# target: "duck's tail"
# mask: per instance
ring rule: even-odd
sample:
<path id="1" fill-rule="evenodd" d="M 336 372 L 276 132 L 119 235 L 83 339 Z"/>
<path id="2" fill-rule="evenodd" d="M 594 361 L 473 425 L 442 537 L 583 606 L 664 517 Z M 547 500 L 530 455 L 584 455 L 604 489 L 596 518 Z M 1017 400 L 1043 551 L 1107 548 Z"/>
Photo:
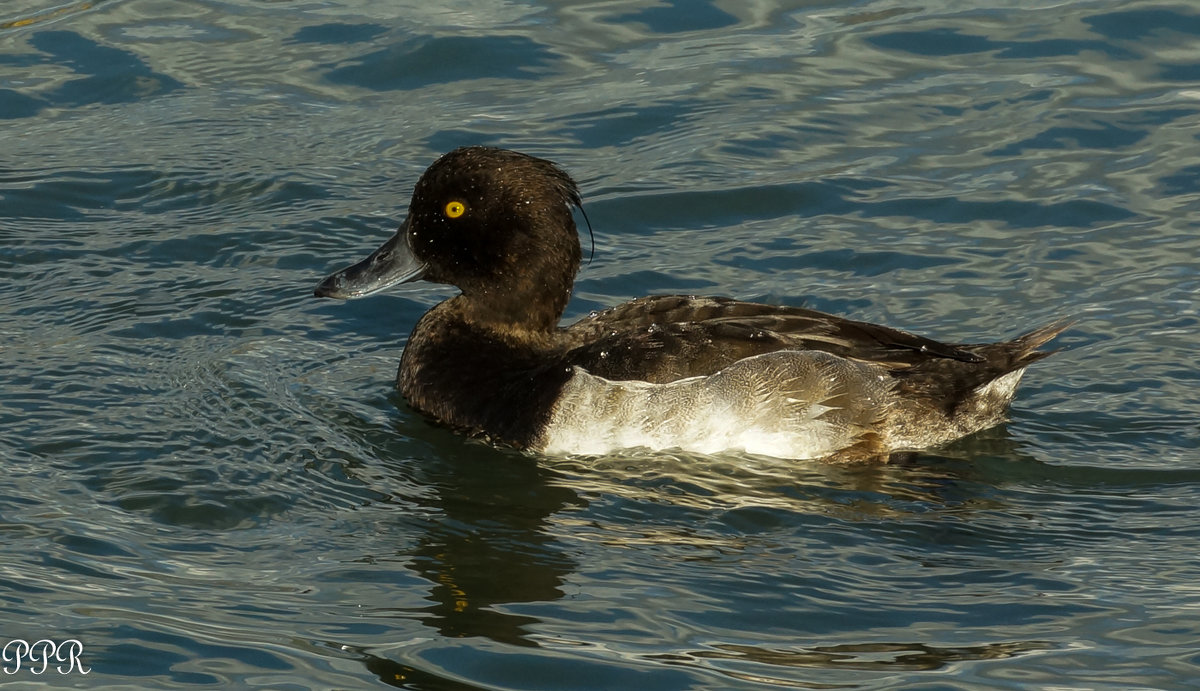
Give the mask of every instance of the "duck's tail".
<path id="1" fill-rule="evenodd" d="M 965 401 L 973 399 L 983 389 L 996 388 L 988 398 L 1009 399 L 1021 375 L 1006 377 L 1058 351 L 1038 349 L 1072 326 L 1074 320 L 1061 319 L 1008 341 L 984 344 L 964 344 L 959 347 L 980 357 L 980 361 L 968 362 L 946 359 L 932 360 L 897 373 L 900 388 L 909 394 L 937 404 L 947 415 L 951 415 Z M 990 385 L 1004 377 L 1003 385 L 995 388 Z"/>
<path id="2" fill-rule="evenodd" d="M 958 347 L 977 356 L 976 361 L 937 358 L 924 361 L 907 369 L 894 372 L 902 415 L 907 422 L 892 433 L 891 448 L 922 448 L 947 442 L 1002 422 L 1026 367 L 1057 351 L 1039 349 L 1072 325 L 1071 320 L 1059 320 L 1008 341 L 988 344 L 967 344 Z"/>
<path id="3" fill-rule="evenodd" d="M 995 376 L 1000 376 L 1024 367 L 1055 353 L 1059 350 L 1037 350 L 1042 346 L 1055 338 L 1075 323 L 1073 319 L 1064 318 L 1029 332 L 1010 341 L 998 343 L 966 346 L 966 349 L 981 355 L 986 361 L 1002 368 Z"/>

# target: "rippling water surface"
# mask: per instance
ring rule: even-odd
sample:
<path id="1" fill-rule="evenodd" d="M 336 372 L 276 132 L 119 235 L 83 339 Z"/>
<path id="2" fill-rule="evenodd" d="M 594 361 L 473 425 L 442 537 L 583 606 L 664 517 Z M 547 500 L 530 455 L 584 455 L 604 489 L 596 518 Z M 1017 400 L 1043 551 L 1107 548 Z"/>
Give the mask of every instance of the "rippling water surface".
<path id="1" fill-rule="evenodd" d="M 1183 2 L 1006 0 L 989 3 L 637 0 L 416 3 L 111 0 L 85 3 L 8 0 L 0 9 L 0 535 L 0 642 L 78 639 L 89 674 L 14 668 L 11 646 L 0 681 L 75 686 L 467 689 L 1072 688 L 1182 688 L 1200 679 L 1200 414 L 1197 293 L 1200 288 L 1200 11 Z M 580 180 L 597 244 L 567 318 L 644 293 L 693 292 L 816 307 L 954 340 L 997 339 L 1066 315 L 1078 318 L 1060 353 L 1029 371 L 1008 424 L 896 465 L 846 468 L 755 458 L 633 453 L 605 458 L 535 458 L 493 449 L 427 425 L 390 388 L 410 326 L 449 290 L 421 284 L 351 304 L 312 299 L 315 280 L 377 246 L 399 222 L 416 176 L 441 152 L 469 142 L 502 145 L 558 160 Z"/>

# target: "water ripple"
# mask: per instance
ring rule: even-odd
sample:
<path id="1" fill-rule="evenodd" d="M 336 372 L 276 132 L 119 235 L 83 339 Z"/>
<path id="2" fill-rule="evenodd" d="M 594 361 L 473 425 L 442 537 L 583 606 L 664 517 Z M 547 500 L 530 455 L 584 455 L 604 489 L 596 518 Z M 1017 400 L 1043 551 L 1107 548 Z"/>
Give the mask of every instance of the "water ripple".
<path id="1" fill-rule="evenodd" d="M 0 407 L 1 628 L 14 637 L 79 638 L 95 684 L 163 688 L 205 684 L 310 688 L 667 688 L 1109 686 L 1176 688 L 1200 677 L 1196 622 L 1200 413 L 1195 356 L 1200 154 L 1195 11 L 1143 2 L 1003 1 L 967 11 L 953 5 L 820 7 L 775 0 L 740 2 L 463 3 L 395 8 L 353 0 L 303 4 L 121 0 L 41 7 L 19 0 L 0 16 L 0 116 L 9 134 L 0 155 L 0 338 L 6 368 Z M 746 456 L 631 452 L 596 458 L 538 459 L 467 440 L 422 421 L 390 388 L 408 328 L 450 289 L 416 286 L 346 305 L 311 298 L 314 281 L 377 246 L 399 225 L 416 176 L 442 150 L 478 142 L 513 147 L 558 160 L 579 179 L 598 244 L 567 317 L 650 292 L 709 293 L 815 307 L 963 341 L 997 339 L 1066 315 L 1077 319 L 1055 355 L 1029 370 L 1008 424 L 882 467 L 833 467 Z"/>

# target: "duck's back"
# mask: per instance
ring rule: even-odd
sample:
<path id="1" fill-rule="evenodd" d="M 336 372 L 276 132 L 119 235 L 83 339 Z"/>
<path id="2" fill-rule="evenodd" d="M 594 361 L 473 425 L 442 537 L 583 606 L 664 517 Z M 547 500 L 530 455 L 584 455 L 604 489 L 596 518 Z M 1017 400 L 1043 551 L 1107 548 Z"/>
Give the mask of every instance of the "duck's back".
<path id="1" fill-rule="evenodd" d="M 571 351 L 569 361 L 597 375 L 612 379 L 665 383 L 686 377 L 708 375 L 747 357 L 782 350 L 820 351 L 848 359 L 879 364 L 892 370 L 910 367 L 932 358 L 978 363 L 981 357 L 967 350 L 896 329 L 848 319 L 813 310 L 740 301 L 724 298 L 670 295 L 639 298 L 582 319 L 564 330 L 564 339 Z"/>

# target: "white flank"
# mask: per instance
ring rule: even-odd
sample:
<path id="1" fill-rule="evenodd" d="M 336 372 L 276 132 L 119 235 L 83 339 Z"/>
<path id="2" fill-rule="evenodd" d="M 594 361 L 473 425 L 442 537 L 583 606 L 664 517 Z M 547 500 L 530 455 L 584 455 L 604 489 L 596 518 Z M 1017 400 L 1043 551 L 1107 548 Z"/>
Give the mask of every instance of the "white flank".
<path id="1" fill-rule="evenodd" d="M 539 450 L 551 454 L 601 455 L 622 449 L 641 447 L 656 450 L 674 448 L 708 454 L 731 450 L 794 459 L 822 458 L 852 443 L 863 428 L 857 423 L 861 413 L 873 418 L 875 406 L 883 405 L 889 387 L 873 368 L 822 353 L 783 351 L 746 358 L 711 376 L 695 377 L 664 384 L 606 380 L 576 367 L 553 411 Z M 834 397 L 858 400 L 853 411 L 825 405 Z"/>

